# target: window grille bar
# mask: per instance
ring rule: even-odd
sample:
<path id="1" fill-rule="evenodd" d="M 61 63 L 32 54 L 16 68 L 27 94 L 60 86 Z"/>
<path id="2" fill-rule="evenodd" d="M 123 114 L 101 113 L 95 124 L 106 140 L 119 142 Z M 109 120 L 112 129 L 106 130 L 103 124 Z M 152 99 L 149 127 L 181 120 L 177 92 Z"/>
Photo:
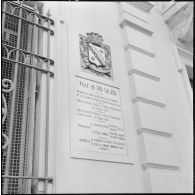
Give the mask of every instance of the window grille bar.
<path id="1" fill-rule="evenodd" d="M 25 176 L 17 176 L 3 175 L 2 178 L 6 179 L 4 178 L 9 178 L 24 179 L 39 180 L 47 180 L 49 182 L 53 182 L 53 177 L 39 177 Z"/>
<path id="2" fill-rule="evenodd" d="M 36 13 L 36 16 L 40 17 L 46 20 L 49 20 L 51 25 L 54 25 L 54 21 L 52 19 L 45 16 L 39 13 Z M 34 10 L 31 9 L 25 6 L 24 6 L 21 8 L 30 11 L 28 12 L 34 13 Z M 14 1 L 11 2 L 9 1 L 10 4 L 17 5 L 18 7 L 18 2 L 12 2 Z"/>
<path id="3" fill-rule="evenodd" d="M 28 117 L 27 114 L 26 109 L 27 111 L 28 104 L 26 103 L 28 100 L 28 88 L 30 83 L 29 78 L 29 74 L 27 73 L 28 75 L 27 79 L 25 79 L 24 91 L 24 95 L 23 106 L 24 104 L 22 118 L 21 137 L 21 142 L 24 143 L 25 143 L 26 129 L 26 121 Z M 21 147 L 20 154 L 20 162 L 23 162 L 24 160 L 25 151 L 25 147 L 23 147 L 25 146 Z M 19 175 L 23 175 L 23 168 L 21 165 L 19 168 Z M 18 182 L 19 184 L 18 185 L 21 189 L 22 183 L 24 181 L 20 180 Z M 20 193 L 22 193 L 22 188 L 21 191 Z M 28 70 L 26 70 L 27 71 L 28 73 Z"/>
<path id="4" fill-rule="evenodd" d="M 26 51 L 22 49 L 18 49 L 10 45 L 8 45 L 4 43 L 1 44 L 6 48 L 10 48 L 14 49 L 9 52 L 9 53 L 14 50 L 18 50 L 18 51 L 28 55 L 31 56 L 35 56 L 35 57 L 44 61 L 48 61 L 49 60 L 50 61 L 50 65 L 53 65 L 54 63 L 54 61 L 53 60 L 39 55 L 32 52 Z"/>
<path id="5" fill-rule="evenodd" d="M 49 142 L 48 144 L 49 140 L 49 105 L 50 89 L 50 76 L 48 72 L 47 75 L 47 84 L 46 88 L 47 92 L 46 99 L 46 128 L 45 145 L 45 177 L 48 177 L 48 152 Z M 48 30 L 47 35 L 47 58 L 50 58 L 50 34 Z M 45 180 L 44 191 L 44 193 L 47 193 L 47 188 L 48 180 Z M 50 61 L 47 61 L 47 69 L 49 72 L 50 68 Z M 48 18 L 50 18 L 51 14 L 50 16 L 50 12 L 49 9 L 47 14 Z M 47 26 L 50 30 L 50 19 L 47 24 L 49 26 Z"/>
<path id="6" fill-rule="evenodd" d="M 11 144 L 13 130 L 14 118 L 15 107 L 16 93 L 17 80 L 18 74 L 18 64 L 16 61 L 15 65 L 14 70 L 14 77 L 13 81 L 14 85 L 14 88 L 12 96 L 11 107 L 11 113 L 9 127 L 9 134 L 8 139 L 9 137 L 9 142 L 7 150 L 6 162 L 5 175 L 8 175 L 9 173 L 10 162 L 11 148 Z M 17 48 L 21 47 L 20 46 L 20 42 L 21 24 L 21 19 L 19 19 L 18 28 L 17 44 Z M 3 192 L 5 194 L 7 194 L 8 188 L 8 182 L 6 178 L 5 180 Z M 22 8 L 21 10 L 22 3 L 20 3 L 19 8 L 19 14 L 21 17 L 22 13 Z M 17 50 L 16 55 L 16 60 L 17 62 L 19 58 L 19 53 Z"/>
<path id="7" fill-rule="evenodd" d="M 52 182 L 53 178 L 48 177 L 48 162 L 49 122 L 49 108 L 50 80 L 54 75 L 49 66 L 54 65 L 54 61 L 50 58 L 50 36 L 54 34 L 50 27 L 54 22 L 50 18 L 50 14 L 46 17 L 39 14 L 36 6 L 38 2 L 34 2 L 35 8 L 28 8 L 23 1 L 19 2 L 6 2 L 4 1 L 2 14 L 2 18 L 3 56 L 2 56 L 4 76 L 12 79 L 9 82 L 13 81 L 13 92 L 7 96 L 9 99 L 9 119 L 7 116 L 6 125 L 4 123 L 3 136 L 6 132 L 8 140 L 6 154 L 4 158 L 4 172 L 2 177 L 3 189 L 3 194 L 12 193 L 30 193 L 35 190 L 40 179 L 44 181 L 44 190 L 47 194 L 47 186 L 49 182 Z M 35 163 L 34 159 L 36 144 L 41 140 L 35 140 L 35 138 L 40 139 L 36 135 L 35 131 L 39 132 L 39 128 L 35 129 L 35 114 L 36 110 L 39 112 L 36 107 L 36 102 L 40 100 L 36 88 L 38 89 L 42 82 L 42 73 L 46 74 L 46 102 L 45 115 L 46 119 L 45 138 L 45 143 L 44 153 L 45 157 L 44 168 L 44 177 L 39 177 L 39 171 L 35 175 L 33 169 L 39 167 L 34 167 Z M 38 45 L 38 38 L 45 30 L 47 38 L 47 57 L 40 56 Z"/>
<path id="8" fill-rule="evenodd" d="M 3 23 L 2 28 L 2 37 L 3 35 L 4 30 L 5 18 L 5 14 L 2 10 L 2 25 Z M 7 9 L 6 8 L 6 4 L 4 2 L 3 4 L 3 10 Z"/>
<path id="9" fill-rule="evenodd" d="M 50 65 L 54 65 L 54 61 L 53 60 L 39 55 L 32 52 L 26 51 L 22 49 L 18 48 L 20 49 L 18 49 L 12 46 L 8 45 L 4 43 L 1 44 L 6 48 L 11 48 L 15 50 L 19 50 L 18 51 L 31 56 L 35 56 L 35 57 L 44 61 L 48 61 L 49 60 L 50 61 Z M 11 52 L 10 50 L 9 54 Z"/>
<path id="10" fill-rule="evenodd" d="M 34 124 L 35 120 L 34 116 L 35 112 L 35 100 L 36 82 L 36 76 L 37 74 L 34 68 L 33 70 L 32 68 L 31 73 L 32 85 L 32 89 L 33 93 L 30 107 L 31 112 L 30 116 L 31 132 L 30 130 L 32 139 L 33 141 L 34 133 Z M 38 29 L 36 25 L 34 23 L 33 28 L 32 46 L 32 51 L 33 53 L 37 53 L 37 49 L 38 35 Z M 28 170 L 28 174 L 32 175 L 33 174 L 32 171 L 33 151 L 34 150 L 33 146 L 33 142 L 31 142 L 29 149 L 29 157 Z M 27 186 L 26 190 L 28 194 L 30 192 L 31 184 L 32 184 L 31 180 L 30 180 L 27 185 Z M 35 2 L 34 12 L 37 13 L 37 2 Z M 36 63 L 35 58 L 35 56 L 32 56 L 32 64 L 34 64 Z M 38 22 L 37 19 L 36 15 L 34 15 L 34 19 L 35 23 Z"/>
<path id="11" fill-rule="evenodd" d="M 20 65 L 28 67 L 32 69 L 35 69 L 45 73 L 49 73 L 52 78 L 54 75 L 54 73 L 48 70 L 34 66 L 20 62 L 18 62 L 14 60 L 9 59 L 4 57 L 1 58 L 4 60 L 9 61 L 14 63 L 16 63 L 12 65 L 16 65 L 17 62 L 17 65 Z"/>
<path id="12" fill-rule="evenodd" d="M 8 15 L 13 16 L 24 21 L 29 23 L 33 25 L 35 25 L 40 28 L 46 31 L 49 31 L 50 33 L 50 35 L 54 35 L 54 31 L 50 29 L 48 29 L 48 28 L 37 23 L 33 22 L 21 17 L 5 11 L 1 11 L 4 13 Z"/>

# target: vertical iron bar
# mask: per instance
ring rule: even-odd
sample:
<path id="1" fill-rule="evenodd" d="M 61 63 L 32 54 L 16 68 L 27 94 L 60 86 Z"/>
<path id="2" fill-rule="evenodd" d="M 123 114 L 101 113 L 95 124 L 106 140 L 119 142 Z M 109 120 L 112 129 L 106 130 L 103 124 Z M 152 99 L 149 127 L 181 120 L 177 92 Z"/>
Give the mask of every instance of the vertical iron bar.
<path id="1" fill-rule="evenodd" d="M 3 36 L 4 29 L 5 21 L 5 14 L 6 13 L 2 12 L 2 38 Z M 3 11 L 6 11 L 6 2 L 3 2 Z"/>
<path id="2" fill-rule="evenodd" d="M 12 96 L 11 107 L 10 114 L 11 112 L 9 127 L 9 145 L 8 145 L 6 161 L 5 175 L 9 175 L 10 160 L 11 150 L 12 132 L 13 134 L 14 118 L 15 107 L 16 91 L 17 82 L 18 72 L 18 63 L 16 62 L 14 70 L 14 77 L 13 81 L 14 85 L 14 88 Z M 21 26 L 22 8 L 23 2 L 20 2 L 19 7 L 19 21 L 18 25 L 17 42 L 17 48 L 18 50 L 20 46 L 20 42 Z M 8 186 L 8 181 L 6 178 L 5 180 L 3 192 L 5 194 L 7 194 Z M 18 61 L 19 57 L 19 52 L 20 51 L 16 50 L 16 61 Z"/>
<path id="3" fill-rule="evenodd" d="M 47 73 L 47 86 L 46 91 L 47 89 L 46 96 L 46 127 L 45 144 L 45 177 L 48 177 L 48 155 L 49 139 L 49 103 L 50 97 L 49 99 L 50 93 L 50 75 L 51 74 Z M 50 32 L 48 29 L 47 33 L 47 57 L 49 60 L 50 56 Z M 47 193 L 47 190 L 48 180 L 45 180 L 44 191 L 44 193 Z M 48 59 L 47 64 L 47 70 L 50 70 L 50 62 Z M 48 20 L 47 26 L 49 30 L 50 28 L 50 20 Z M 51 15 L 49 9 L 47 15 L 49 19 L 50 17 Z"/>
<path id="4" fill-rule="evenodd" d="M 37 82 L 38 88 L 36 101 L 35 112 L 35 120 L 34 137 L 33 158 L 33 162 L 32 173 L 34 177 L 38 177 L 39 175 L 39 156 L 40 150 L 39 152 L 40 146 L 40 120 L 42 120 L 40 116 L 41 112 L 41 99 L 42 83 L 43 75 L 45 75 L 45 73 L 41 71 L 37 72 Z M 44 30 L 40 28 L 39 30 L 38 28 L 38 52 L 37 52 L 41 57 L 43 54 L 43 40 Z M 32 181 L 32 193 L 37 193 L 39 181 L 38 179 Z M 44 21 L 43 20 L 42 25 L 44 25 Z M 42 66 L 40 67 L 43 68 Z M 40 64 L 42 65 L 44 64 Z"/>
<path id="5" fill-rule="evenodd" d="M 25 68 L 26 75 L 25 76 L 24 94 L 24 98 L 23 103 L 24 107 L 23 108 L 22 120 L 21 137 L 20 158 L 19 177 L 20 176 L 24 175 L 23 174 L 24 166 L 23 168 L 24 163 L 25 146 L 25 136 L 27 132 L 26 133 L 27 114 L 28 104 L 27 106 L 28 98 L 29 93 L 28 95 L 29 78 L 28 72 L 27 69 L 29 68 Z M 19 180 L 18 188 L 19 192 L 19 193 L 23 193 L 22 190 L 22 185 L 23 181 L 21 180 Z"/>
<path id="6" fill-rule="evenodd" d="M 24 67 L 25 75 L 24 95 L 23 106 L 22 124 L 21 133 L 21 144 L 20 161 L 19 176 L 23 176 L 23 174 L 25 175 L 27 171 L 26 169 L 24 170 L 28 164 L 28 156 L 27 158 L 28 152 L 29 142 L 27 142 L 30 137 L 28 134 L 29 133 L 31 129 L 27 126 L 28 122 L 29 114 L 29 97 L 32 96 L 32 92 L 29 89 L 30 83 L 29 78 L 30 80 L 30 72 L 31 68 L 27 67 Z M 32 39 L 31 41 L 32 33 L 32 29 L 29 24 L 25 27 L 25 23 L 26 24 L 24 21 L 24 32 L 26 29 L 27 43 L 26 41 L 27 51 L 32 51 Z M 23 186 L 25 190 L 29 187 L 27 186 L 28 180 L 26 181 L 19 180 L 19 182 L 18 189 L 21 190 L 19 193 L 24 193 L 24 191 L 22 191 Z M 25 64 L 30 63 L 30 59 L 26 58 L 25 60 Z"/>
<path id="7" fill-rule="evenodd" d="M 33 158 L 34 142 L 34 127 L 35 103 L 35 98 L 36 92 L 35 94 L 36 88 L 36 70 L 32 68 L 30 77 L 31 85 L 31 101 L 29 111 L 30 109 L 30 133 L 29 137 L 31 138 L 28 149 L 29 153 L 28 151 L 29 157 L 28 155 L 27 171 L 27 175 L 33 176 L 32 175 Z M 36 14 L 38 11 L 37 7 L 37 3 L 35 0 L 34 13 L 35 13 L 34 18 L 33 32 L 32 43 L 32 53 L 36 54 L 37 52 L 37 44 L 38 36 L 36 23 L 38 23 L 37 21 Z M 31 188 L 32 182 L 30 179 L 27 183 L 26 193 L 31 193 Z M 37 59 L 35 59 L 35 56 L 32 56 L 32 66 L 37 66 L 36 61 L 37 63 Z"/>

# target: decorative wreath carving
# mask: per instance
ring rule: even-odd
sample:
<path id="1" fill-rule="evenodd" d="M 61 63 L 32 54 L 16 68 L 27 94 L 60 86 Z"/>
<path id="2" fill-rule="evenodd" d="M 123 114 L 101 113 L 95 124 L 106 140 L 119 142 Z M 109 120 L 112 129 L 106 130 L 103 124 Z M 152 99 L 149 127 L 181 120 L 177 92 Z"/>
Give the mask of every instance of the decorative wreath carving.
<path id="1" fill-rule="evenodd" d="M 101 42 L 103 42 L 102 36 L 98 35 L 100 34 L 95 33 L 91 32 L 93 33 L 87 33 L 88 38 L 80 34 L 80 48 L 81 64 L 81 68 L 83 71 L 92 73 L 97 75 L 97 76 L 113 79 L 112 67 L 111 58 L 111 51 L 109 46 L 105 45 Z M 90 59 L 90 54 L 94 61 L 94 62 L 91 60 Z M 100 51 L 102 52 L 102 54 L 99 52 L 99 54 L 98 51 Z"/>

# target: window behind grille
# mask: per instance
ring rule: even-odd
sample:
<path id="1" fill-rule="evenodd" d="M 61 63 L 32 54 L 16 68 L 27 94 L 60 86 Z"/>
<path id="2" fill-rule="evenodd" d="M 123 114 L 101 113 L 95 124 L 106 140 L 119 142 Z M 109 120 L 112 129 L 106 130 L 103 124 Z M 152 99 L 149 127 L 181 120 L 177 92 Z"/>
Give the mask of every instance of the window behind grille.
<path id="1" fill-rule="evenodd" d="M 35 118 L 34 114 L 35 112 L 36 98 L 38 97 L 36 89 L 39 87 L 40 75 L 50 73 L 49 77 L 53 75 L 49 70 L 49 67 L 52 61 L 50 59 L 37 55 L 38 46 L 34 45 L 38 38 L 38 29 L 47 30 L 50 34 L 50 29 L 41 28 L 45 22 L 50 22 L 50 19 L 47 18 L 38 14 L 37 11 L 26 7 L 21 1 L 20 3 L 14 2 L 4 2 L 3 6 L 2 35 L 2 89 L 7 88 L 14 88 L 9 91 L 3 90 L 2 98 L 3 102 L 3 108 L 5 111 L 3 115 L 4 119 L 2 126 L 2 145 L 3 149 L 2 160 L 2 175 L 4 176 L 2 180 L 2 187 L 3 193 L 15 194 L 19 193 L 23 194 L 32 192 L 32 180 L 24 177 L 33 177 L 32 172 L 32 158 L 34 150 L 34 144 L 36 144 L 36 140 L 34 140 L 34 128 Z M 46 62 L 48 66 L 46 70 L 42 67 Z M 42 23 L 40 20 L 43 18 Z"/>

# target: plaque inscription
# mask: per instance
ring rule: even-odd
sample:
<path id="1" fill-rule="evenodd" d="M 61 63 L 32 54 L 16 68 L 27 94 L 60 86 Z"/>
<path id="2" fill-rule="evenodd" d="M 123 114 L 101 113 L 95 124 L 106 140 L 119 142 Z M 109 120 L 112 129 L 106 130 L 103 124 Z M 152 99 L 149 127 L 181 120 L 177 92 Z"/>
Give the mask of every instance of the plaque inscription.
<path id="1" fill-rule="evenodd" d="M 76 146 L 81 150 L 103 153 L 117 155 L 127 155 L 127 151 L 125 137 L 125 133 L 123 123 L 123 117 L 121 107 L 120 96 L 120 92 L 119 88 L 104 84 L 84 78 L 76 75 L 76 115 L 75 122 L 76 134 L 75 132 L 76 137 L 74 141 L 76 142 Z"/>

